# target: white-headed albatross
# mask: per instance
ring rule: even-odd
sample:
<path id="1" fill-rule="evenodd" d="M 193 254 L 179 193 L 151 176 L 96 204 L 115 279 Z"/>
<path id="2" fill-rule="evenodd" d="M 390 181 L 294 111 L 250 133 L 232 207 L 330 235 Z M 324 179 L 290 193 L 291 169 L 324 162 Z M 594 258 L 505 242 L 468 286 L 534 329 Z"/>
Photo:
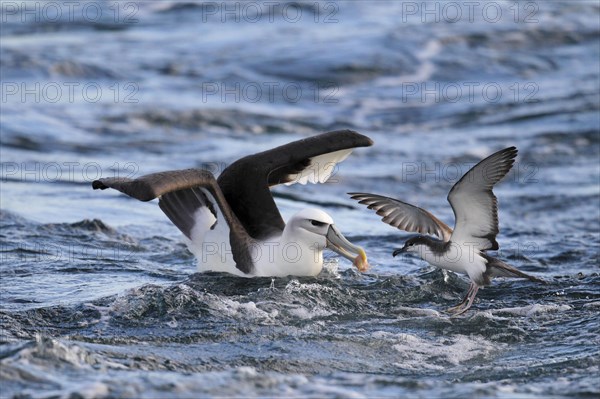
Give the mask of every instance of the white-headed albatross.
<path id="1" fill-rule="evenodd" d="M 288 223 L 284 223 L 269 188 L 281 184 L 308 183 L 321 183 L 327 181 L 334 171 L 336 164 L 344 160 L 354 148 L 372 146 L 372 140 L 354 131 L 341 130 L 321 134 L 239 159 L 224 170 L 217 179 L 207 170 L 191 169 L 161 172 L 143 176 L 134 180 L 126 178 L 104 178 L 93 182 L 93 189 L 113 188 L 141 201 L 149 201 L 159 197 L 159 206 L 168 217 L 185 235 L 189 250 L 197 257 L 199 271 L 219 271 L 247 277 L 262 276 L 314 276 L 320 273 L 323 265 L 323 249 L 328 248 L 351 260 L 361 272 L 368 268 L 366 255 L 363 249 L 351 243 L 340 233 L 329 214 L 317 209 L 305 209 L 292 216 Z"/>
<path id="2" fill-rule="evenodd" d="M 503 277 L 526 278 L 532 281 L 543 282 L 542 280 L 522 272 L 500 260 L 486 254 L 486 250 L 498 250 L 499 246 L 495 238 L 499 231 L 497 201 L 492 189 L 511 169 L 517 154 L 515 146 L 498 151 L 484 159 L 472 168 L 452 187 L 447 198 L 454 212 L 455 218 L 454 230 L 426 210 L 399 200 L 374 194 L 364 193 L 349 193 L 352 198 L 374 210 L 383 217 L 382 221 L 401 230 L 437 236 L 439 240 L 426 235 L 418 235 L 407 240 L 402 248 L 394 251 L 393 256 L 403 253 L 416 253 L 420 258 L 437 267 L 455 272 L 467 274 L 472 282 L 463 302 L 447 310 L 452 313 L 460 314 L 469 309 L 480 287 L 490 284 L 493 277 Z"/>

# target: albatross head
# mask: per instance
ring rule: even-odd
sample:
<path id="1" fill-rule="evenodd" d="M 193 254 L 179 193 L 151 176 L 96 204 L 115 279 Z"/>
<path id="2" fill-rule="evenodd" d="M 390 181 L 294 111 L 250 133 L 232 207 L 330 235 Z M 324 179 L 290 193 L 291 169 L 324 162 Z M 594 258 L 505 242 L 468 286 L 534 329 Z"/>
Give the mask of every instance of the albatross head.
<path id="1" fill-rule="evenodd" d="M 332 218 L 326 213 L 317 209 L 305 209 L 295 214 L 288 222 L 286 226 L 286 232 L 289 238 L 294 240 L 302 246 L 310 248 L 314 251 L 321 251 L 326 248 L 330 249 L 348 259 L 362 272 L 366 271 L 368 267 L 367 259 L 365 251 L 360 247 L 349 242 L 337 228 L 334 223 Z"/>

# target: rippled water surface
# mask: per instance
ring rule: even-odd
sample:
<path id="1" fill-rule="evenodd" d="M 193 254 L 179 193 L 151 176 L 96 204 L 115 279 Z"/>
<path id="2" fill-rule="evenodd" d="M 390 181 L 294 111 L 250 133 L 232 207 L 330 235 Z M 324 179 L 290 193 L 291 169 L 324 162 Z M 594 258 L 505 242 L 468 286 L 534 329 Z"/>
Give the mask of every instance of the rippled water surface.
<path id="1" fill-rule="evenodd" d="M 2 2 L 1 73 L 1 197 L 0 396 L 8 398 L 103 397 L 156 398 L 287 396 L 306 397 L 596 397 L 600 395 L 600 185 L 599 81 L 600 77 L 600 9 L 597 2 L 490 2 L 472 7 L 457 1 L 460 18 L 444 3 L 429 3 L 429 15 L 420 2 L 232 3 L 229 14 L 218 3 L 162 2 L 131 3 L 83 2 L 70 6 L 60 2 L 31 2 L 29 14 L 20 2 Z M 284 218 L 303 208 L 316 205 L 330 213 L 347 237 L 368 249 L 372 269 L 364 275 L 331 254 L 318 278 L 246 279 L 217 274 L 195 274 L 195 264 L 180 235 L 154 203 L 139 203 L 115 192 L 93 192 L 90 182 L 99 176 L 134 176 L 166 169 L 205 167 L 216 173 L 241 156 L 321 132 L 351 127 L 375 140 L 375 146 L 355 151 L 337 170 L 330 184 L 283 187 L 274 190 Z M 427 208 L 451 225 L 453 216 L 445 198 L 452 184 L 479 159 L 510 144 L 519 147 L 518 161 L 510 175 L 495 190 L 500 202 L 500 258 L 549 282 L 544 285 L 518 280 L 499 280 L 480 292 L 472 309 L 461 317 L 449 317 L 443 310 L 461 300 L 469 284 L 463 276 L 445 274 L 415 259 L 390 256 L 406 236 L 348 198 L 348 191 L 365 191 L 391 195 Z"/>

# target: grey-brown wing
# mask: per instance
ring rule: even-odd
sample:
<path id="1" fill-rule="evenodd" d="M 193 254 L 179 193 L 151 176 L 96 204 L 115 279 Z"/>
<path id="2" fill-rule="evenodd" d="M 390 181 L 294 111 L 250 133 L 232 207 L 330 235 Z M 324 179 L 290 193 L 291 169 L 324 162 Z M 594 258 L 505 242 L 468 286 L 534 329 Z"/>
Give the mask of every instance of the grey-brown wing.
<path id="1" fill-rule="evenodd" d="M 214 182 L 214 177 L 210 172 L 199 169 L 187 169 L 183 170 L 178 170 L 161 172 L 145 175 L 136 179 L 124 178 L 104 178 L 93 181 L 92 185 L 93 189 L 99 189 L 103 190 L 109 188 L 115 189 L 129 196 L 142 201 L 149 201 L 167 193 L 194 187 L 210 187 Z"/>
<path id="2" fill-rule="evenodd" d="M 169 218 L 188 238 L 192 239 L 191 232 L 194 226 L 200 222 L 204 225 L 207 221 L 196 221 L 197 211 L 204 206 L 210 210 L 206 217 L 213 216 L 215 220 L 211 224 L 216 223 L 217 214 L 215 205 L 221 209 L 225 219 L 230 219 L 221 222 L 239 224 L 222 195 L 213 175 L 207 171 L 199 169 L 180 170 L 168 171 L 150 174 L 135 179 L 123 178 L 106 178 L 97 180 L 92 183 L 93 189 L 103 189 L 112 188 L 141 201 L 149 201 L 159 197 L 159 206 Z"/>
<path id="3" fill-rule="evenodd" d="M 499 230 L 497 199 L 492 191 L 494 186 L 511 170 L 518 151 L 515 147 L 509 147 L 493 154 L 481 161 L 467 172 L 452 188 L 448 195 L 448 200 L 454 212 L 456 221 L 452 238 L 453 242 L 469 244 L 480 250 L 495 250 L 499 248 L 496 238 Z"/>
<path id="4" fill-rule="evenodd" d="M 425 209 L 406 203 L 396 199 L 375 194 L 365 193 L 348 193 L 352 199 L 357 200 L 361 204 L 367 205 L 368 208 L 375 210 L 378 215 L 382 216 L 382 221 L 401 230 L 423 234 L 434 235 L 447 242 L 452 234 L 452 229 L 447 225 Z"/>

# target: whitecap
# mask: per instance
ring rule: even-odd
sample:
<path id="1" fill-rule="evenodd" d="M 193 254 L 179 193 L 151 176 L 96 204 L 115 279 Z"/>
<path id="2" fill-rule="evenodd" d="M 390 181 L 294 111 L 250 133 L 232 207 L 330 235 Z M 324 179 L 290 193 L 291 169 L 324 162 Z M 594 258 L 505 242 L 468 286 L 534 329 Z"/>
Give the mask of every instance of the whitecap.
<path id="1" fill-rule="evenodd" d="M 504 313 L 521 316 L 531 316 L 540 314 L 551 313 L 564 312 L 573 309 L 571 305 L 563 305 L 551 304 L 547 305 L 537 304 L 527 305 L 527 306 L 507 308 L 493 310 L 489 311 L 494 314 L 499 313 L 501 314 Z"/>
<path id="2" fill-rule="evenodd" d="M 445 370 L 447 366 L 458 366 L 477 358 L 491 358 L 496 353 L 507 345 L 490 341 L 480 336 L 473 336 L 457 335 L 446 337 L 438 337 L 424 338 L 408 333 L 394 333 L 379 331 L 372 334 L 373 338 L 386 341 L 397 353 L 398 360 L 394 365 L 403 369 L 418 370 Z"/>

